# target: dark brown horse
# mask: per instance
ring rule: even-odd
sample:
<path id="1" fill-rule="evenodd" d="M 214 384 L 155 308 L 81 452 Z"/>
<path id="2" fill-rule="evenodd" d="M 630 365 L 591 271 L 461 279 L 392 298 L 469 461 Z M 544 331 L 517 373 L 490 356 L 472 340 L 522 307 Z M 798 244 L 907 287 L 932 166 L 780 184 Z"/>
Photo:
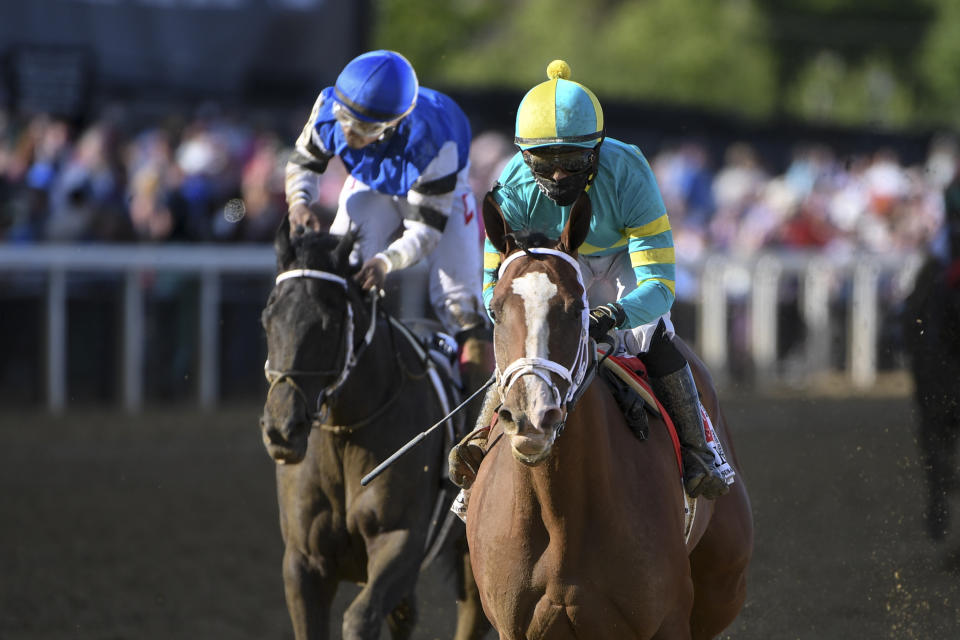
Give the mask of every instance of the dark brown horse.
<path id="1" fill-rule="evenodd" d="M 588 638 L 596 640 L 713 638 L 736 618 L 745 600 L 745 576 L 752 549 L 752 516 L 743 476 L 714 393 L 705 394 L 704 403 L 737 475 L 729 494 L 714 501 L 698 500 L 693 523 L 685 522 L 685 501 L 676 454 L 664 422 L 652 416 L 646 441 L 634 437 L 605 381 L 590 375 L 595 355 L 588 339 L 585 292 L 575 252 L 587 233 L 590 210 L 577 202 L 559 241 L 521 250 L 496 204 L 489 197 L 483 206 L 487 235 L 504 258 L 490 307 L 495 317 L 494 341 L 502 404 L 487 454 L 471 491 L 466 521 L 471 558 L 484 610 L 503 640 Z M 701 388 L 711 384 L 700 361 L 684 347 Z"/>
<path id="2" fill-rule="evenodd" d="M 935 540 L 944 540 L 950 528 L 949 495 L 958 489 L 957 447 L 960 440 L 960 323 L 960 261 L 952 269 L 940 259 L 929 257 L 917 275 L 914 289 L 905 301 L 902 317 L 906 351 L 914 384 L 914 400 L 918 409 L 916 429 L 927 489 L 927 497 L 923 517 L 928 535 Z"/>
<path id="3" fill-rule="evenodd" d="M 442 519 L 448 503 L 440 489 L 446 484 L 442 432 L 432 434 L 365 488 L 360 479 L 427 425 L 441 421 L 455 401 L 445 374 L 405 332 L 404 326 L 377 308 L 377 298 L 364 293 L 351 279 L 353 270 L 348 263 L 353 239 L 312 232 L 291 240 L 286 222 L 275 236 L 279 276 L 262 316 L 268 347 L 267 375 L 270 385 L 261 421 L 264 444 L 276 463 L 281 533 L 284 541 L 283 574 L 288 608 L 297 640 L 329 638 L 331 622 L 330 606 L 340 581 L 350 581 L 364 585 L 343 616 L 341 638 L 353 640 L 378 639 L 385 619 L 395 639 L 409 638 L 415 621 L 414 590 L 426 549 L 431 522 Z M 456 639 L 478 638 L 488 627 L 479 607 L 472 577 L 465 572 Z"/>

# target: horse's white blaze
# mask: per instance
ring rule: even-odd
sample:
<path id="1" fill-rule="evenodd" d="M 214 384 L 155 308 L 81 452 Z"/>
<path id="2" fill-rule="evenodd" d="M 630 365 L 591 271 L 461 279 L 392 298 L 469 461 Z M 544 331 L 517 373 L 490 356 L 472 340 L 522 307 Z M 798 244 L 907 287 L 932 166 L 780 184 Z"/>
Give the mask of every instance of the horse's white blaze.
<path id="1" fill-rule="evenodd" d="M 514 279 L 512 283 L 512 290 L 523 299 L 525 313 L 524 317 L 526 325 L 525 357 L 549 359 L 549 327 L 547 321 L 550 299 L 557 294 L 558 288 L 544 272 L 532 272 Z M 557 408 L 552 387 L 537 375 L 526 375 L 523 380 L 527 394 L 523 399 L 525 412 L 532 425 L 540 428 L 547 411 Z"/>
<path id="2" fill-rule="evenodd" d="M 529 358 L 548 358 L 548 350 L 549 328 L 547 324 L 547 318 L 550 298 L 557 294 L 557 287 L 544 272 L 533 272 L 515 279 L 512 284 L 513 291 L 523 299 L 525 311 L 525 319 L 527 330 L 525 342 L 525 356 Z"/>

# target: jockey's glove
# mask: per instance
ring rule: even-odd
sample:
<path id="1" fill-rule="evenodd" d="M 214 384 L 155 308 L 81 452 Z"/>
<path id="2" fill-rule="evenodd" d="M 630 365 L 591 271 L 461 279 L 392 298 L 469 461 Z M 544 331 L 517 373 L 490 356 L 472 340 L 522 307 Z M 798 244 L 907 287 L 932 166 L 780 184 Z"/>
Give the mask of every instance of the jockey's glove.
<path id="1" fill-rule="evenodd" d="M 622 325 L 626 320 L 626 313 L 620 304 L 613 302 L 593 308 L 589 313 L 589 336 L 599 343 L 610 331 Z"/>

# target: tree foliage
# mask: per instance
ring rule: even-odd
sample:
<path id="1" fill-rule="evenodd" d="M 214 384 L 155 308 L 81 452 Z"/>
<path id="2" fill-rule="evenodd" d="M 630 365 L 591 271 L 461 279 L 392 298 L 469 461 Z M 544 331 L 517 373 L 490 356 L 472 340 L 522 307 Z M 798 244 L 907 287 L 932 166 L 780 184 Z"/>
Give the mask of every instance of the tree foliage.
<path id="1" fill-rule="evenodd" d="M 625 99 L 702 107 L 756 119 L 782 116 L 833 123 L 893 128 L 942 125 L 960 126 L 960 2 L 953 0 L 749 0 L 583 0 L 573 3 L 563 0 L 374 0 L 374 46 L 398 49 L 410 58 L 427 84 L 459 88 L 504 88 L 524 91 L 545 78 L 546 63 L 558 57 L 569 61 L 575 78 L 604 99 Z"/>

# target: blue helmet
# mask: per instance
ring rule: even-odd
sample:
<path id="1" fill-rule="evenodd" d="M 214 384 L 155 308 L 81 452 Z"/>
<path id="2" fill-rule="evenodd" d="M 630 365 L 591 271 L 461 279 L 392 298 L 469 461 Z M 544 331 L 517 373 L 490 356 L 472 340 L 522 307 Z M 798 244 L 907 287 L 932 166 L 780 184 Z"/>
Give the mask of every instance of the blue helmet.
<path id="1" fill-rule="evenodd" d="M 418 92 L 418 81 L 414 69 L 408 60 L 398 53 L 386 50 L 377 50 L 360 55 L 347 64 L 337 78 L 334 89 L 335 99 L 349 110 L 359 120 L 371 122 L 386 122 L 398 119 L 408 114 L 415 105 Z"/>

